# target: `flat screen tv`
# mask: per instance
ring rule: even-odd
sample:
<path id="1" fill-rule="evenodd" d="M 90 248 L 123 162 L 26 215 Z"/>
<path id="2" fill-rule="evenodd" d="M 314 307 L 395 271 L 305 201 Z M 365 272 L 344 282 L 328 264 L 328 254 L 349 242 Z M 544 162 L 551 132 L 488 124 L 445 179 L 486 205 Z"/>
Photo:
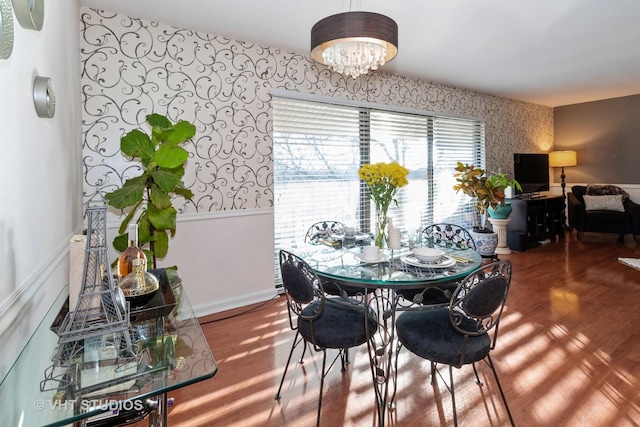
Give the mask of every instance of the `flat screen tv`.
<path id="1" fill-rule="evenodd" d="M 526 193 L 530 194 L 545 191 L 549 191 L 549 163 L 548 154 L 526 153 L 519 154 L 517 152 L 514 156 L 514 178 L 521 184 L 522 191 L 518 190 L 517 193 Z"/>

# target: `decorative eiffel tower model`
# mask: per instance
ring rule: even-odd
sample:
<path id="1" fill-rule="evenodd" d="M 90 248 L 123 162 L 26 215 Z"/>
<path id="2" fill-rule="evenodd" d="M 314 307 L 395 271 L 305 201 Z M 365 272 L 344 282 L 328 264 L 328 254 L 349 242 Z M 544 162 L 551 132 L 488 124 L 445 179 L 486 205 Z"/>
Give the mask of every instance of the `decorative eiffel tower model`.
<path id="1" fill-rule="evenodd" d="M 68 312 L 57 331 L 58 345 L 52 364 L 45 371 L 45 380 L 41 382 L 40 391 L 63 388 L 73 383 L 75 370 L 71 369 L 74 364 L 82 361 L 85 340 L 98 337 L 107 337 L 113 343 L 117 359 L 130 359 L 134 356 L 129 328 L 129 306 L 125 302 L 120 289 L 114 286 L 108 255 L 106 225 L 107 204 L 103 198 L 99 204 L 90 200 L 87 204 L 86 213 L 88 225 L 82 283 L 75 310 Z M 47 382 L 53 382 L 52 387 L 47 386 Z"/>

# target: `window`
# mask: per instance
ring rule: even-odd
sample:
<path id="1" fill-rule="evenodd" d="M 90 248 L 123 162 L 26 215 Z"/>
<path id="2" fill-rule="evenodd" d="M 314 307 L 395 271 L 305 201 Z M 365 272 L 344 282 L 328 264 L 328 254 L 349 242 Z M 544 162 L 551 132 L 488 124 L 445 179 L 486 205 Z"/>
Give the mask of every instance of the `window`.
<path id="1" fill-rule="evenodd" d="M 273 96 L 273 111 L 275 246 L 276 250 L 297 247 L 302 241 L 309 226 L 318 221 L 335 220 L 354 225 L 365 232 L 373 229 L 374 206 L 367 196 L 366 185 L 359 180 L 358 171 L 361 164 L 396 161 L 410 170 L 408 185 L 400 189 L 397 194 L 398 207 L 393 206 L 388 210 L 396 226 L 404 230 L 418 228 L 434 222 L 447 222 L 471 226 L 469 197 L 453 192 L 453 170 L 457 161 L 484 166 L 484 121 L 446 117 L 335 104 Z"/>

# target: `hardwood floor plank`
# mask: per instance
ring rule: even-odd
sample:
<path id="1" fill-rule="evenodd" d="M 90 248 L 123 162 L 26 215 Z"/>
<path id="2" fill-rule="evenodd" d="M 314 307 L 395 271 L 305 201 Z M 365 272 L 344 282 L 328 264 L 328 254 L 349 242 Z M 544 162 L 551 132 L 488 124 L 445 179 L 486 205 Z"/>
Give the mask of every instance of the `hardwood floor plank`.
<path id="1" fill-rule="evenodd" d="M 630 242 L 618 242 L 611 236 L 586 234 L 581 243 L 568 234 L 566 239 L 526 251 L 500 256 L 513 262 L 513 278 L 496 350 L 492 353 L 517 426 L 529 427 L 640 426 L 640 290 L 640 271 L 618 263 L 618 257 L 640 258 L 640 247 Z M 202 318 L 202 326 L 219 365 L 219 372 L 214 378 L 170 393 L 176 402 L 169 414 L 170 426 L 315 426 L 321 356 L 308 351 L 304 364 L 291 363 L 279 402 L 274 399 L 294 334 L 289 328 L 284 297 L 253 307 L 249 307 Z M 388 413 L 387 426 L 452 426 L 451 398 L 441 379 L 436 386 L 431 386 L 429 364 L 405 350 L 401 353 L 396 408 Z M 322 422 L 326 426 L 376 426 L 375 403 L 366 345 L 350 351 L 351 364 L 343 375 L 336 366 L 325 379 Z M 509 424 L 494 378 L 486 365 L 478 364 L 479 374 L 484 384 L 478 387 L 470 366 L 454 370 L 459 426 L 503 426 Z"/>

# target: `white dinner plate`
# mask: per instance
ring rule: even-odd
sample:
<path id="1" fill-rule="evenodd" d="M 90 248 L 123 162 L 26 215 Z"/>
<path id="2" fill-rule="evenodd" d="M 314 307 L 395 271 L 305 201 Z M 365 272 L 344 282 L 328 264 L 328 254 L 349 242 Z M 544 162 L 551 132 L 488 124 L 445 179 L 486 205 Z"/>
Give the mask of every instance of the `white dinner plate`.
<path id="1" fill-rule="evenodd" d="M 362 253 L 358 253 L 353 256 L 359 261 L 365 263 L 375 263 L 384 261 L 388 260 L 388 256 L 385 254 L 380 254 L 377 259 L 374 260 L 366 259 Z"/>
<path id="2" fill-rule="evenodd" d="M 405 262 L 407 264 L 414 266 L 426 268 L 447 268 L 452 266 L 456 264 L 456 260 L 444 254 L 438 261 L 432 262 L 423 261 L 419 259 L 413 255 L 406 255 L 401 257 L 401 261 Z"/>

